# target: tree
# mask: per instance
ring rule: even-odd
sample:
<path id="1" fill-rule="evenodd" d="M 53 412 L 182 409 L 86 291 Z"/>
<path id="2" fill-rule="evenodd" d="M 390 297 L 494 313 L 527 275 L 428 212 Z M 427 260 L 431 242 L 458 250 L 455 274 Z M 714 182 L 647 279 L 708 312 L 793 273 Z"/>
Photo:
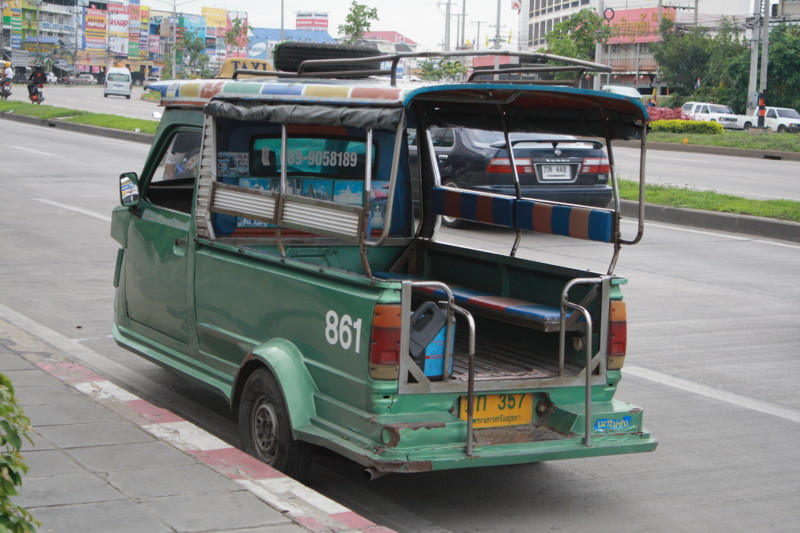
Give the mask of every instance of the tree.
<path id="1" fill-rule="evenodd" d="M 694 99 L 705 101 L 713 101 L 729 105 L 738 110 L 745 108 L 748 78 L 749 48 L 739 29 L 724 18 L 713 36 L 707 28 L 695 27 L 680 31 L 676 31 L 671 21 L 665 19 L 660 29 L 661 41 L 650 45 L 659 67 L 660 78 L 674 89 L 686 94 L 692 94 Z M 697 88 L 698 78 L 701 84 Z"/>
<path id="2" fill-rule="evenodd" d="M 247 34 L 251 28 L 246 22 L 246 21 L 237 17 L 232 21 L 230 29 L 225 32 L 225 39 L 226 45 L 230 48 L 238 48 L 240 49 L 247 45 Z"/>
<path id="3" fill-rule="evenodd" d="M 10 379 L 0 372 L 0 531 L 15 533 L 34 533 L 36 522 L 28 511 L 12 502 L 11 497 L 17 495 L 17 488 L 22 482 L 22 476 L 28 469 L 20 453 L 23 439 L 31 440 L 26 434 L 30 427 L 30 422 L 16 402 L 13 385 Z"/>
<path id="4" fill-rule="evenodd" d="M 344 24 L 338 26 L 339 33 L 345 36 L 344 43 L 349 44 L 354 44 L 363 38 L 364 33 L 370 30 L 371 26 L 371 21 L 375 21 L 379 20 L 377 8 L 370 8 L 366 5 L 353 0 Z"/>
<path id="5" fill-rule="evenodd" d="M 583 9 L 564 20 L 554 25 L 553 30 L 544 35 L 547 43 L 547 52 L 557 55 L 591 61 L 595 58 L 596 43 L 605 43 L 612 35 L 612 30 L 604 21 L 603 17 L 591 9 Z"/>
<path id="6" fill-rule="evenodd" d="M 689 92 L 695 87 L 698 77 L 702 83 L 708 84 L 712 83 L 708 77 L 707 66 L 710 55 L 709 49 L 710 43 L 706 35 L 706 30 L 700 27 L 693 27 L 684 32 L 673 31 L 669 21 L 665 18 L 661 28 L 661 41 L 649 45 L 659 66 L 660 77 L 668 86 Z"/>
<path id="7" fill-rule="evenodd" d="M 800 87 L 800 27 L 781 24 L 770 31 L 770 43 L 766 102 L 772 105 L 797 109 L 800 105 L 800 93 L 797 88 Z"/>
<path id="8" fill-rule="evenodd" d="M 192 32 L 186 32 L 181 39 L 182 64 L 189 69 L 190 77 L 198 74 L 202 77 L 210 77 L 211 75 L 208 67 L 209 59 L 206 49 L 206 44 L 204 39 L 197 36 Z"/>
<path id="9" fill-rule="evenodd" d="M 465 66 L 459 61 L 448 58 L 437 58 L 435 59 L 420 61 L 421 72 L 420 77 L 426 80 L 436 80 L 447 79 L 451 80 L 463 76 L 466 72 Z"/>

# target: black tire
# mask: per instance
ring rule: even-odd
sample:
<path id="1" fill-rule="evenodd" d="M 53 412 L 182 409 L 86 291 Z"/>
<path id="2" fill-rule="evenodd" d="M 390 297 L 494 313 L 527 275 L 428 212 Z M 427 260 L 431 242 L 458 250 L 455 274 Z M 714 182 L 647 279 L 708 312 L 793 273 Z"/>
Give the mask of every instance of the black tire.
<path id="1" fill-rule="evenodd" d="M 777 129 L 777 132 L 780 133 L 784 133 L 788 130 L 787 129 L 784 125 L 779 125 Z"/>
<path id="2" fill-rule="evenodd" d="M 243 449 L 249 454 L 292 477 L 301 480 L 306 477 L 313 460 L 314 446 L 306 442 L 295 440 L 292 435 L 288 411 L 280 387 L 271 373 L 265 369 L 259 369 L 251 374 L 244 387 L 239 407 L 239 428 Z"/>
<path id="3" fill-rule="evenodd" d="M 442 225 L 448 228 L 457 229 L 466 227 L 467 223 L 463 220 L 451 217 L 447 217 L 443 215 L 441 217 Z M 459 188 L 458 184 L 454 181 L 450 180 L 446 180 L 443 184 L 444 187 Z"/>
<path id="4" fill-rule="evenodd" d="M 744 130 L 750 130 L 752 126 L 753 125 L 749 122 L 746 122 L 744 125 Z"/>
<path id="5" fill-rule="evenodd" d="M 374 48 L 362 46 L 298 42 L 285 42 L 276 46 L 274 54 L 275 61 L 275 68 L 280 71 L 291 72 L 297 72 L 301 63 L 306 60 L 317 59 L 333 59 L 360 58 L 381 55 L 380 51 Z M 376 70 L 380 68 L 380 63 L 355 64 L 347 64 L 331 66 L 318 66 L 306 70 L 306 72 L 367 70 Z"/>

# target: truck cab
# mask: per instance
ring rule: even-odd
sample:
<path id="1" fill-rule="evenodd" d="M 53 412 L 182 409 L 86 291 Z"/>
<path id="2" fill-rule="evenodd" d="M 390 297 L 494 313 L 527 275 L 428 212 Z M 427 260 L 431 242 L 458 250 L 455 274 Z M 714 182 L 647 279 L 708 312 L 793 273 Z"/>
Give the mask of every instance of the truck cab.
<path id="1" fill-rule="evenodd" d="M 509 173 L 520 184 L 511 133 L 575 134 L 602 140 L 613 166 L 612 139 L 639 139 L 644 154 L 647 114 L 641 102 L 622 96 L 551 84 L 471 79 L 460 83 L 398 85 L 393 73 L 405 53 L 393 56 L 307 61 L 294 73 L 245 71 L 250 78 L 154 82 L 166 109 L 142 173 L 128 172 L 120 177 L 120 206 L 113 211 L 111 233 L 120 246 L 114 280 L 116 289 L 114 337 L 119 344 L 223 396 L 238 414 L 243 448 L 257 458 L 297 478 L 305 476 L 317 447 L 330 449 L 364 466 L 369 476 L 652 451 L 658 445 L 645 428 L 642 409 L 614 398 L 626 356 L 627 313 L 621 290 L 627 281 L 613 272 L 621 247 L 639 242 L 644 228 L 641 209 L 635 235 L 622 236 L 617 188 L 611 208 L 530 199 L 519 194 L 500 194 L 443 186 L 430 131 L 446 126 L 502 132 L 510 161 Z M 608 269 L 597 271 L 516 257 L 520 238 L 525 231 L 576 239 L 609 247 Z M 512 240 L 503 253 L 474 249 L 438 238 L 443 217 L 504 228 Z M 389 69 L 347 69 L 347 61 L 394 65 Z M 584 72 L 608 67 L 571 60 L 578 81 Z M 513 53 L 542 63 L 555 59 L 543 54 Z M 415 158 L 409 157 L 409 130 L 417 137 Z"/>

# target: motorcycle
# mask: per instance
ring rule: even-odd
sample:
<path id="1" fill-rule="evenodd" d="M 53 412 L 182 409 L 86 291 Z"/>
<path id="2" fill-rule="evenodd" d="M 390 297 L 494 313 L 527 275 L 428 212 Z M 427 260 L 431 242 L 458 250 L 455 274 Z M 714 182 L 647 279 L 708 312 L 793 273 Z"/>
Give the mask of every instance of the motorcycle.
<path id="1" fill-rule="evenodd" d="M 34 87 L 32 92 L 30 93 L 29 98 L 31 103 L 40 104 L 44 101 L 45 98 L 43 92 L 43 84 L 39 84 Z"/>
<path id="2" fill-rule="evenodd" d="M 12 85 L 10 81 L 4 81 L 0 86 L 0 98 L 4 99 L 4 100 L 11 96 L 12 92 Z"/>

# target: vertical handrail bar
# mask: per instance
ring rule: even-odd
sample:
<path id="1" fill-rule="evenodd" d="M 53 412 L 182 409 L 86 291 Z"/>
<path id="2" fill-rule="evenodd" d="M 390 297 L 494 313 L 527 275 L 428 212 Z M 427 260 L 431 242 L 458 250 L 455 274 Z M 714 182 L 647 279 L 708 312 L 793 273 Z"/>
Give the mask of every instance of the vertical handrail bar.
<path id="1" fill-rule="evenodd" d="M 467 406 L 467 423 L 466 446 L 466 455 L 470 458 L 473 454 L 474 415 L 474 379 L 475 373 L 474 369 L 475 351 L 475 321 L 471 314 L 467 310 L 454 304 L 454 310 L 464 316 L 468 323 L 469 331 L 468 356 L 468 377 Z"/>
<path id="2" fill-rule="evenodd" d="M 591 341 L 592 331 L 592 323 L 591 316 L 587 309 L 577 304 L 570 302 L 566 302 L 565 305 L 582 313 L 586 321 L 587 326 L 586 330 L 587 340 L 585 343 L 585 432 L 584 443 L 587 447 L 591 446 L 591 379 L 592 345 Z"/>
<path id="3" fill-rule="evenodd" d="M 576 278 L 567 283 L 562 291 L 560 315 L 559 344 L 559 376 L 563 376 L 565 371 L 566 313 L 567 308 L 578 311 L 583 315 L 586 322 L 585 341 L 585 409 L 585 432 L 584 443 L 587 447 L 591 445 L 591 404 L 592 342 L 593 328 L 591 315 L 585 307 L 569 301 L 569 290 L 578 285 L 591 285 L 602 284 L 612 276 L 602 276 L 597 278 Z"/>
<path id="4" fill-rule="evenodd" d="M 613 276 L 604 275 L 596 278 L 576 278 L 568 282 L 564 287 L 562 291 L 560 310 L 559 339 L 558 366 L 558 373 L 559 377 L 563 377 L 565 370 L 565 356 L 566 334 L 566 304 L 569 298 L 568 292 L 574 287 L 581 284 L 586 285 L 601 284 Z"/>

